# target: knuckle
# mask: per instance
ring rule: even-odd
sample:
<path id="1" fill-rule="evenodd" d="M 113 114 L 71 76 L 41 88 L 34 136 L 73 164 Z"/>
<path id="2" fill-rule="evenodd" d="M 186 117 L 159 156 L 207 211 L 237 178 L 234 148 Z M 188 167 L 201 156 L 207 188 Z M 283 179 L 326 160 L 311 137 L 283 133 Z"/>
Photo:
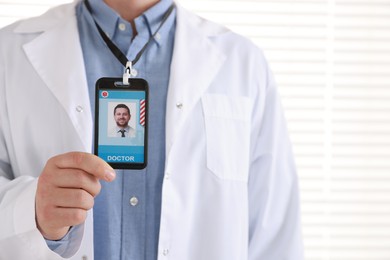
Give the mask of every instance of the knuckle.
<path id="1" fill-rule="evenodd" d="M 45 223 L 49 223 L 53 218 L 53 209 L 51 207 L 47 206 L 44 206 L 40 208 L 39 212 L 37 212 L 37 215 L 41 221 L 41 222 Z"/>
<path id="2" fill-rule="evenodd" d="M 83 188 L 87 186 L 88 184 L 88 178 L 84 172 L 82 170 L 78 169 L 77 169 L 75 173 L 75 174 L 77 177 L 77 181 L 81 189 L 82 188 Z"/>
<path id="3" fill-rule="evenodd" d="M 74 152 L 71 154 L 72 158 L 72 159 L 75 165 L 80 165 L 84 159 L 84 157 L 85 157 L 83 153 L 78 152 Z"/>
<path id="4" fill-rule="evenodd" d="M 97 178 L 102 178 L 102 176 L 104 176 L 105 167 L 104 166 L 102 163 L 98 163 L 95 167 L 94 173 L 95 171 L 95 176 L 99 177 Z"/>
<path id="5" fill-rule="evenodd" d="M 89 174 L 88 174 L 81 170 L 78 170 L 77 173 L 78 182 L 80 187 L 84 189 L 89 187 L 91 181 L 90 180 Z"/>
<path id="6" fill-rule="evenodd" d="M 81 209 L 78 209 L 73 211 L 72 216 L 71 216 L 74 223 L 79 224 L 85 221 L 86 217 L 86 211 Z"/>
<path id="7" fill-rule="evenodd" d="M 94 203 L 94 199 L 93 199 L 92 195 L 85 191 L 80 189 L 79 191 L 75 193 L 75 198 L 77 201 L 77 203 L 81 208 L 88 209 L 92 208 Z"/>
<path id="8" fill-rule="evenodd" d="M 93 198 L 89 198 L 86 202 L 86 208 L 87 210 L 91 209 L 94 205 L 94 199 Z"/>
<path id="9" fill-rule="evenodd" d="M 101 189 L 101 185 L 100 181 L 96 179 L 91 186 L 90 193 L 93 197 L 95 197 L 100 193 Z"/>
<path id="10" fill-rule="evenodd" d="M 74 199 L 78 202 L 79 202 L 79 203 L 84 201 L 85 199 L 85 195 L 82 189 L 78 189 L 80 190 L 76 190 L 73 195 L 74 195 Z"/>
<path id="11" fill-rule="evenodd" d="M 95 196 L 97 196 L 100 192 L 102 187 L 100 181 L 98 180 L 96 180 L 96 191 L 94 195 Z"/>
<path id="12" fill-rule="evenodd" d="M 52 181 L 52 179 L 48 173 L 44 172 L 39 176 L 38 181 L 38 187 L 42 189 L 43 189 L 51 185 Z"/>
<path id="13" fill-rule="evenodd" d="M 47 187 L 43 184 L 45 183 L 39 182 L 38 183 L 36 194 L 36 199 L 44 201 L 46 197 L 47 198 L 49 194 Z"/>
<path id="14" fill-rule="evenodd" d="M 46 185 L 52 184 L 54 180 L 56 171 L 56 157 L 51 157 L 53 158 L 48 159 L 45 166 L 43 170 L 39 176 L 38 183 L 40 183 Z"/>
<path id="15" fill-rule="evenodd" d="M 46 165 L 47 166 L 49 166 L 55 164 L 55 159 L 56 161 L 57 155 L 56 157 L 52 157 L 47 160 Z"/>
<path id="16" fill-rule="evenodd" d="M 101 185 L 98 179 L 93 176 L 90 175 L 81 170 L 80 170 L 76 173 L 77 177 L 77 187 L 94 197 L 98 194 L 99 194 L 101 189 Z"/>
<path id="17" fill-rule="evenodd" d="M 52 188 L 49 184 L 47 180 L 41 179 L 41 177 L 39 177 L 36 194 L 36 199 L 43 203 L 48 203 L 52 198 Z"/>
<path id="18" fill-rule="evenodd" d="M 57 163 L 58 165 L 58 161 L 60 161 L 61 157 L 62 156 L 58 155 L 53 157 L 52 157 L 47 160 L 46 163 L 43 173 L 45 174 L 49 174 L 53 172 L 53 168 L 54 169 L 58 168 Z"/>

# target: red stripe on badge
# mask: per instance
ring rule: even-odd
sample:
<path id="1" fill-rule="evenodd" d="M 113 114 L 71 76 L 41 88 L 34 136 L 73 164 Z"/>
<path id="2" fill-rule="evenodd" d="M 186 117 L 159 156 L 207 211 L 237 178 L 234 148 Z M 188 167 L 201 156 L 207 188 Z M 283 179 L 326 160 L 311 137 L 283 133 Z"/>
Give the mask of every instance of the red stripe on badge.
<path id="1" fill-rule="evenodd" d="M 140 124 L 143 126 L 145 126 L 145 112 L 146 102 L 143 98 L 143 100 L 140 100 Z"/>

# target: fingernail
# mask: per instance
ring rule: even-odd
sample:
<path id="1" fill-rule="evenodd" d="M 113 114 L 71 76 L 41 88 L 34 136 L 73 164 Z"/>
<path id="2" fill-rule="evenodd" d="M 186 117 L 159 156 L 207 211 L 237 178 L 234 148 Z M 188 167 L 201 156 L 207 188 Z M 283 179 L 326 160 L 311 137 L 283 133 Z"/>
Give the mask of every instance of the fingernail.
<path id="1" fill-rule="evenodd" d="M 105 180 L 110 182 L 115 179 L 116 173 L 115 175 L 115 171 L 110 169 L 111 170 L 107 169 L 105 172 Z"/>

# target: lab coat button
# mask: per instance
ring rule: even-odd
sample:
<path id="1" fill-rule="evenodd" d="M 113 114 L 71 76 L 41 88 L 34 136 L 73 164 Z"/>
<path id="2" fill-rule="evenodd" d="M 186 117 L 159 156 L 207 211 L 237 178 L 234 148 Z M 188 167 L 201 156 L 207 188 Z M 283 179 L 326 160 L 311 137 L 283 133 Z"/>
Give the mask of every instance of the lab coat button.
<path id="1" fill-rule="evenodd" d="M 164 249 L 162 253 L 163 253 L 164 256 L 167 256 L 169 254 L 169 250 L 168 249 Z"/>
<path id="2" fill-rule="evenodd" d="M 135 206 L 139 203 L 137 202 L 139 202 L 137 197 L 134 196 L 130 198 L 130 205 Z"/>
<path id="3" fill-rule="evenodd" d="M 177 102 L 179 103 L 176 103 L 176 107 L 179 109 L 182 109 L 183 105 L 181 102 Z"/>
<path id="4" fill-rule="evenodd" d="M 80 113 L 84 111 L 82 110 L 84 110 L 82 106 L 77 106 L 76 109 L 76 111 Z"/>
<path id="5" fill-rule="evenodd" d="M 169 179 L 170 175 L 170 173 L 168 172 L 166 172 L 165 177 L 165 179 Z"/>

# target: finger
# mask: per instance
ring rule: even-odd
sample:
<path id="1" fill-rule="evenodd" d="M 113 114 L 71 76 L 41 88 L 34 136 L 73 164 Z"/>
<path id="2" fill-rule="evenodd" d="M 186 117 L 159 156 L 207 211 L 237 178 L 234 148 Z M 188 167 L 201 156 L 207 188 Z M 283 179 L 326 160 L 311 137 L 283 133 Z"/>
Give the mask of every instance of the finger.
<path id="1" fill-rule="evenodd" d="M 63 169 L 70 168 L 75 169 L 79 169 L 84 171 L 91 175 L 95 176 L 96 178 L 104 180 L 110 182 L 115 179 L 115 172 L 112 167 L 100 158 L 92 154 L 81 152 L 72 152 L 64 154 L 54 157 L 51 159 L 57 167 Z"/>
<path id="2" fill-rule="evenodd" d="M 43 221 L 47 221 L 50 228 L 58 228 L 74 226 L 78 225 L 84 222 L 87 216 L 87 211 L 83 209 L 75 208 L 64 208 L 59 207 L 55 208 L 52 208 L 50 214 L 50 219 L 43 219 Z"/>
<path id="3" fill-rule="evenodd" d="M 94 197 L 83 189 L 76 189 L 62 188 L 58 188 L 60 189 L 56 189 L 56 194 L 58 195 L 52 198 L 51 203 L 54 207 L 69 208 L 88 210 L 92 208 L 94 204 Z"/>
<path id="4" fill-rule="evenodd" d="M 101 185 L 98 179 L 92 175 L 89 174 L 84 171 L 76 169 L 60 169 L 55 176 L 51 176 L 53 185 L 62 188 L 73 188 L 78 189 L 76 188 L 82 189 L 86 191 L 94 197 L 98 195 L 101 189 Z"/>

